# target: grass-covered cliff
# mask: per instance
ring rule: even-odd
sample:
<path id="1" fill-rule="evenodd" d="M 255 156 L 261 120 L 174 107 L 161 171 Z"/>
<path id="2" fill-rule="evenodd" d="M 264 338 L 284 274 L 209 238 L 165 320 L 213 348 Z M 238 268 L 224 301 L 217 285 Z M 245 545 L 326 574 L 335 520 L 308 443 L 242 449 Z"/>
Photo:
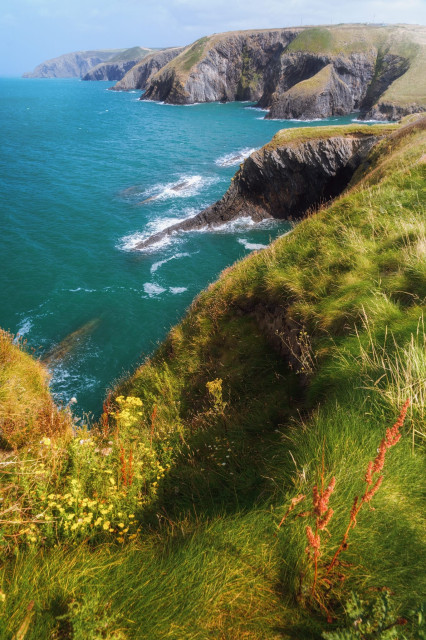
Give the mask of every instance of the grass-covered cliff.
<path id="1" fill-rule="evenodd" d="M 401 116 L 426 109 L 426 90 L 423 71 L 426 41 L 424 27 L 412 25 L 384 25 L 343 24 L 331 26 L 242 31 L 217 34 L 199 39 L 154 75 L 149 81 L 144 98 L 180 104 L 214 101 L 251 100 L 268 109 L 270 118 L 295 118 L 310 119 L 360 111 L 363 117 L 398 120 Z"/>
<path id="2" fill-rule="evenodd" d="M 37 438 L 29 446 L 2 452 L 2 559 L 0 636 L 5 638 L 150 639 L 320 638 L 325 631 L 329 638 L 422 638 L 420 602 L 426 591 L 421 563 L 425 548 L 422 484 L 424 465 L 426 362 L 424 319 L 426 290 L 425 121 L 413 119 L 380 140 L 353 178 L 349 190 L 263 250 L 234 265 L 195 300 L 187 314 L 155 354 L 107 399 L 99 426 L 91 431 Z M 407 397 L 411 402 L 407 412 L 390 432 Z M 21 374 L 23 387 L 34 375 L 29 368 Z M 350 599 L 353 591 L 362 601 Z"/>

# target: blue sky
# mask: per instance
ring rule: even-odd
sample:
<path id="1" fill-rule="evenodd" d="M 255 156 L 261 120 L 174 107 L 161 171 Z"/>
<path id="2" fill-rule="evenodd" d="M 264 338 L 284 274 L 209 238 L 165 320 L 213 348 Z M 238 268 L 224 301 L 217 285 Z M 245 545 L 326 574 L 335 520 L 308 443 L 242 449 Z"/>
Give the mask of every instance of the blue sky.
<path id="1" fill-rule="evenodd" d="M 343 22 L 398 22 L 426 24 L 426 0 L 260 0 L 0 0 L 0 75 L 19 75 L 47 59 L 66 53 L 79 50 L 140 46 L 157 47 L 187 44 L 202 36 L 217 32 L 241 29 L 296 26 L 302 24 L 327 24 Z"/>

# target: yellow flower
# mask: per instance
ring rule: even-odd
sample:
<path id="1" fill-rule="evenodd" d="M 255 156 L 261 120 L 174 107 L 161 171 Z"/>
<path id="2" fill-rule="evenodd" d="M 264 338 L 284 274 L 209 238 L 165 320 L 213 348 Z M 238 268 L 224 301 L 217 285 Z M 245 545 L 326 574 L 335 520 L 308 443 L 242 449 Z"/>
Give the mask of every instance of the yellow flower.
<path id="1" fill-rule="evenodd" d="M 125 524 L 124 526 L 124 523 L 120 523 L 119 522 L 118 527 L 123 528 L 124 528 Z"/>
<path id="2" fill-rule="evenodd" d="M 135 518 L 134 514 L 129 514 L 129 518 Z M 119 515 L 121 515 L 120 513 Z"/>
<path id="3" fill-rule="evenodd" d="M 120 543 L 123 543 L 124 542 L 124 538 L 120 537 L 117 537 L 117 541 Z"/>
<path id="4" fill-rule="evenodd" d="M 5 602 L 6 598 L 6 594 L 2 591 L 0 589 L 0 602 Z"/>
<path id="5" fill-rule="evenodd" d="M 106 530 L 108 530 L 110 527 L 110 521 L 105 521 L 103 525 L 103 529 Z"/>

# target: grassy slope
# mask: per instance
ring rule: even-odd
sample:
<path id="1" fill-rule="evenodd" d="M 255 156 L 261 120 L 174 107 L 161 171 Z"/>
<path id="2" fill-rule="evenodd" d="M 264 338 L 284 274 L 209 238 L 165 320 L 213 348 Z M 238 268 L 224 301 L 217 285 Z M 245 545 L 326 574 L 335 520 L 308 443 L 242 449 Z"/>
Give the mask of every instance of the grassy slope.
<path id="1" fill-rule="evenodd" d="M 330 558 L 345 527 L 354 492 L 363 491 L 363 472 L 374 455 L 386 427 L 392 424 L 403 398 L 410 394 L 414 404 L 401 441 L 387 456 L 384 484 L 374 499 L 375 510 L 361 512 L 344 556 L 346 580 L 334 589 L 333 612 L 352 589 L 389 587 L 404 615 L 425 591 L 424 576 L 418 562 L 425 549 L 420 480 L 423 467 L 418 433 L 412 447 L 413 429 L 425 433 L 424 392 L 426 369 L 423 329 L 417 332 L 426 297 L 424 184 L 426 139 L 424 128 L 417 125 L 392 134 L 372 156 L 369 166 L 359 171 L 352 189 L 330 206 L 298 225 L 293 232 L 229 269 L 194 302 L 185 319 L 172 332 L 157 354 L 121 386 L 120 393 L 141 396 L 145 409 L 145 428 L 154 404 L 159 408 L 154 430 L 158 439 L 174 443 L 174 463 L 161 484 L 155 508 L 141 519 L 146 532 L 133 545 L 65 548 L 61 546 L 34 557 L 24 552 L 6 566 L 2 588 L 6 592 L 4 638 L 9 637 L 26 618 L 29 601 L 35 601 L 35 613 L 24 640 L 67 637 L 67 623 L 59 619 L 71 606 L 75 640 L 92 638 L 88 620 L 104 625 L 105 637 L 118 640 L 123 638 L 226 639 L 317 638 L 326 624 L 315 603 L 309 601 L 310 570 L 306 560 L 305 518 L 289 519 L 275 537 L 277 525 L 292 498 L 301 492 L 309 495 L 324 460 L 325 477 L 337 476 L 331 503 L 335 511 L 323 559 Z M 300 365 L 292 370 L 271 350 L 250 311 L 261 305 L 302 328 Z M 218 377 L 223 381 L 223 394 L 213 402 L 205 383 Z M 300 589 L 300 571 L 308 571 Z"/>
<path id="2" fill-rule="evenodd" d="M 62 431 L 68 427 L 68 419 L 54 408 L 48 385 L 48 372 L 38 361 L 12 343 L 12 336 L 0 329 L 0 444 L 18 446 L 29 441 L 40 438 L 40 434 L 49 435 L 53 432 Z"/>
<path id="3" fill-rule="evenodd" d="M 383 95 L 380 101 L 393 102 L 403 105 L 414 103 L 421 105 L 426 105 L 426 79 L 423 71 L 426 59 L 426 28 L 413 25 L 399 25 L 383 27 L 370 27 L 366 25 L 338 25 L 334 27 L 316 27 L 308 29 L 297 36 L 287 49 L 288 52 L 309 51 L 316 53 L 347 54 L 372 51 L 375 47 L 384 53 L 401 56 L 409 60 L 410 64 L 408 71 L 395 81 Z"/>
<path id="4" fill-rule="evenodd" d="M 321 54 L 349 55 L 356 53 L 372 53 L 378 49 L 385 53 L 402 56 L 410 61 L 410 66 L 407 72 L 392 84 L 382 97 L 383 101 L 395 102 L 402 105 L 414 103 L 426 105 L 426 79 L 423 71 L 426 58 L 426 28 L 413 25 L 398 25 L 379 27 L 373 25 L 355 24 L 299 28 L 300 32 L 286 49 L 285 53 L 304 51 Z M 198 63 L 205 58 L 208 50 L 230 35 L 257 33 L 253 31 L 222 33 L 202 38 L 168 64 L 167 69 L 176 72 L 182 85 Z"/>
<path id="5" fill-rule="evenodd" d="M 380 124 L 374 125 L 352 124 L 342 126 L 336 125 L 314 128 L 305 128 L 283 129 L 277 132 L 269 143 L 265 145 L 264 149 L 273 149 L 280 146 L 296 146 L 305 140 L 320 139 L 327 139 L 336 136 L 344 136 L 346 137 L 368 135 L 385 135 L 397 130 L 399 125 L 393 124 Z"/>
<path id="6" fill-rule="evenodd" d="M 108 63 L 116 63 L 129 61 L 134 60 L 141 60 L 146 56 L 158 50 L 156 49 L 148 48 L 136 46 L 119 53 L 115 56 L 108 60 Z"/>

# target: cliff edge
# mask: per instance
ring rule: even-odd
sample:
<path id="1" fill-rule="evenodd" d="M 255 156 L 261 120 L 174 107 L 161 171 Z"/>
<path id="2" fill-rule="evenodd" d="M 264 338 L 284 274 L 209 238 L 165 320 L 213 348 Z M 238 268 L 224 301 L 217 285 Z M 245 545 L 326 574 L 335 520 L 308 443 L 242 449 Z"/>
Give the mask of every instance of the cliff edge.
<path id="1" fill-rule="evenodd" d="M 248 217 L 257 222 L 269 218 L 292 220 L 304 217 L 308 211 L 341 194 L 350 181 L 357 168 L 364 162 L 375 143 L 391 131 L 397 125 L 349 125 L 345 126 L 288 129 L 279 131 L 270 142 L 247 158 L 233 178 L 230 187 L 220 200 L 195 216 L 174 225 L 148 238 L 135 247 L 140 250 L 153 245 L 169 235 L 183 231 L 214 228 L 241 217 Z"/>
<path id="2" fill-rule="evenodd" d="M 336 26 L 242 31 L 217 34 L 199 39 L 151 78 L 142 99 L 162 101 L 175 104 L 189 104 L 197 102 L 250 100 L 269 110 L 268 118 L 299 119 L 325 118 L 333 115 L 360 112 L 362 118 L 385 119 L 398 119 L 405 115 L 426 110 L 426 82 L 423 71 L 426 58 L 426 27 L 407 25 L 376 26 L 372 25 L 340 25 Z"/>

